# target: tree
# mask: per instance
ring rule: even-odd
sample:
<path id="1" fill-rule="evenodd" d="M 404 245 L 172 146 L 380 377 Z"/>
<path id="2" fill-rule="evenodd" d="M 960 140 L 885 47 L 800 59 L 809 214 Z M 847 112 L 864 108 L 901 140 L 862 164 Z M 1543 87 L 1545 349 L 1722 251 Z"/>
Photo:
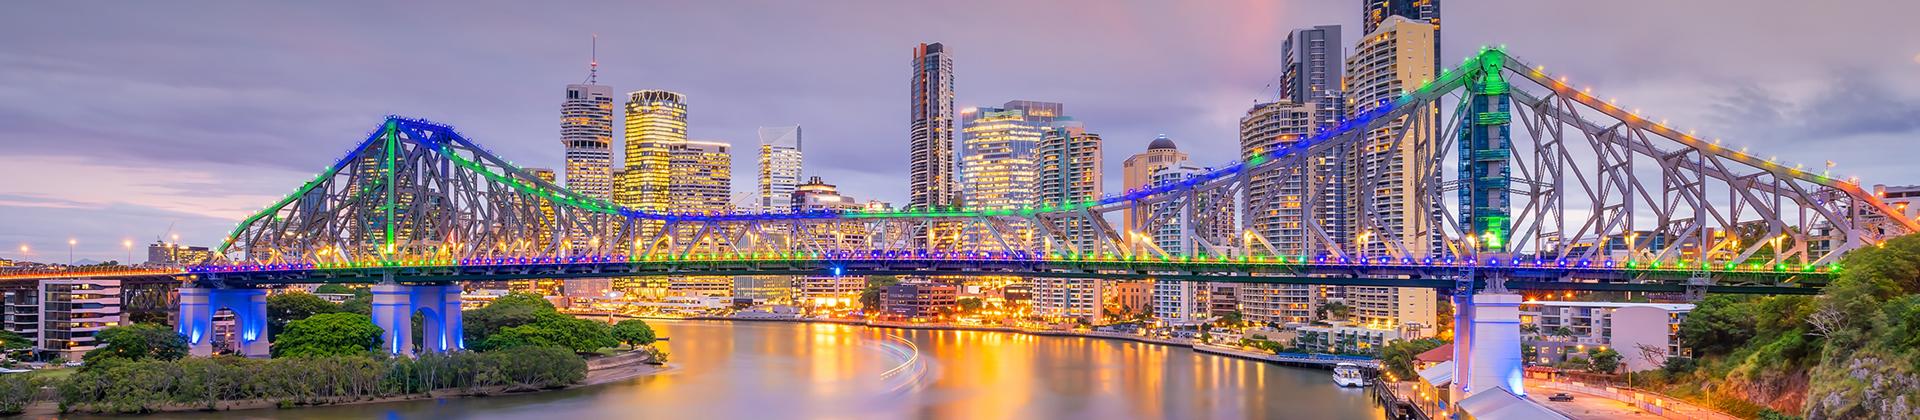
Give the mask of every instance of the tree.
<path id="1" fill-rule="evenodd" d="M 341 284 L 327 284 L 317 287 L 314 291 L 314 293 L 325 294 L 356 294 L 360 291 L 364 291 L 364 289 L 354 289 Z"/>
<path id="2" fill-rule="evenodd" d="M 606 324 L 555 313 L 547 313 L 539 316 L 537 322 L 504 328 L 490 335 L 481 343 L 482 350 L 493 350 L 527 346 L 556 346 L 571 349 L 578 353 L 587 353 L 596 351 L 602 348 L 615 346 L 619 344 L 610 333 L 610 329 Z"/>
<path id="3" fill-rule="evenodd" d="M 276 357 L 315 357 L 368 355 L 380 346 L 384 331 L 373 323 L 370 317 L 353 313 L 338 312 L 317 315 L 304 319 L 290 322 L 283 334 L 276 336 L 271 348 L 271 356 Z"/>
<path id="4" fill-rule="evenodd" d="M 1421 354 L 1446 344 L 1448 342 L 1433 338 L 1425 338 L 1413 340 L 1403 340 L 1390 343 L 1380 352 L 1382 366 L 1396 378 L 1411 378 L 1417 375 L 1414 364 L 1414 358 Z"/>
<path id="5" fill-rule="evenodd" d="M 469 345 L 484 343 L 490 335 L 505 328 L 530 324 L 539 320 L 542 315 L 558 313 L 553 305 L 540 295 L 528 293 L 511 293 L 496 299 L 483 308 L 466 311 L 462 314 L 463 332 Z"/>
<path id="6" fill-rule="evenodd" d="M 131 325 L 111 327 L 100 331 L 95 337 L 101 346 L 84 354 L 83 359 L 87 365 L 114 359 L 134 361 L 148 359 L 175 360 L 186 356 L 189 349 L 185 338 L 167 326 L 156 324 L 133 324 Z"/>
<path id="7" fill-rule="evenodd" d="M 315 315 L 342 311 L 341 305 L 329 302 L 313 294 L 302 292 L 274 294 L 267 298 L 268 326 L 269 337 L 277 337 L 282 333 L 289 322 L 308 318 Z"/>
<path id="8" fill-rule="evenodd" d="M 1619 368 L 1621 357 L 1620 353 L 1610 348 L 1606 349 L 1591 348 L 1587 351 L 1589 363 L 1586 370 L 1595 373 L 1613 373 Z"/>
<path id="9" fill-rule="evenodd" d="M 656 341 L 656 333 L 648 324 L 641 320 L 636 319 L 622 320 L 612 327 L 610 333 L 614 339 L 629 346 L 634 347 L 649 345 Z"/>
<path id="10" fill-rule="evenodd" d="M 1351 311 L 1350 307 L 1341 302 L 1330 302 L 1320 306 L 1316 311 L 1319 319 L 1323 319 L 1340 321 L 1345 320 L 1349 317 Z"/>
<path id="11" fill-rule="evenodd" d="M 1699 355 L 1724 355 L 1743 345 L 1755 336 L 1755 315 L 1743 299 L 1722 295 L 1713 295 L 1701 300 L 1681 324 L 1677 332 L 1678 339 Z"/>

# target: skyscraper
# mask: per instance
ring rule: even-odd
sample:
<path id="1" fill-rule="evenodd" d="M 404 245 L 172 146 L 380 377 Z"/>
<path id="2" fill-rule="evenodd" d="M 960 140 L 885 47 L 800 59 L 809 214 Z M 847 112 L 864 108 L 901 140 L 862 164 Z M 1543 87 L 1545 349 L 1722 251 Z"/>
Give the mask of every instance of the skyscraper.
<path id="1" fill-rule="evenodd" d="M 1123 163 L 1123 190 L 1130 191 L 1152 186 L 1152 175 L 1162 168 L 1188 160 L 1188 154 L 1178 151 L 1175 143 L 1164 135 L 1160 135 L 1150 142 L 1146 151 L 1128 157 Z M 1150 235 L 1145 224 L 1148 218 L 1146 209 L 1129 207 L 1124 214 L 1125 229 Z"/>
<path id="2" fill-rule="evenodd" d="M 1281 98 L 1296 103 L 1320 102 L 1323 98 L 1338 97 L 1344 63 L 1340 25 L 1319 25 L 1311 28 L 1297 29 L 1291 32 L 1281 45 L 1282 71 Z"/>
<path id="3" fill-rule="evenodd" d="M 913 210 L 954 207 L 958 205 L 958 189 L 953 152 L 954 87 L 953 60 L 941 43 L 922 44 L 916 46 L 912 60 L 913 74 L 910 82 L 909 199 L 906 209 Z M 932 232 L 916 232 L 916 236 L 923 246 L 930 248 L 952 248 L 958 235 L 953 226 L 936 225 Z"/>
<path id="4" fill-rule="evenodd" d="M 732 162 L 731 145 L 725 142 L 711 141 L 684 141 L 670 146 L 669 161 L 669 176 L 667 200 L 675 212 L 720 213 L 733 211 L 731 200 Z"/>
<path id="5" fill-rule="evenodd" d="M 561 140 L 565 148 L 565 180 L 567 188 L 581 194 L 605 200 L 612 199 L 611 158 L 611 146 L 613 142 L 613 113 L 614 103 L 611 86 L 597 85 L 597 56 L 590 64 L 590 73 L 585 84 L 568 84 L 561 112 Z"/>
<path id="6" fill-rule="evenodd" d="M 1008 102 L 1001 108 L 971 108 L 961 112 L 962 130 L 962 155 L 960 162 L 961 197 L 965 207 L 976 209 L 1018 209 L 1035 205 L 1035 183 L 1038 168 L 1034 152 L 1043 135 L 1055 121 L 1062 120 L 1063 104 L 1055 103 L 1017 100 Z M 967 244 L 984 247 L 999 247 L 989 228 L 982 226 L 965 234 Z M 1013 225 L 1015 238 L 1002 238 L 1015 247 L 1025 248 L 1031 245 L 1026 240 L 1032 227 L 1024 224 Z"/>
<path id="7" fill-rule="evenodd" d="M 1387 256 L 1401 248 L 1389 245 L 1395 240 L 1407 250 L 1418 252 L 1437 245 L 1439 220 L 1435 207 L 1441 203 L 1422 204 L 1423 195 L 1431 199 L 1432 192 L 1417 191 L 1424 174 L 1438 174 L 1426 165 L 1436 165 L 1435 130 L 1402 133 L 1397 122 L 1389 122 L 1386 126 L 1369 132 L 1353 150 L 1346 151 L 1350 157 L 1343 181 L 1349 185 L 1347 220 L 1353 223 L 1353 248 L 1363 257 Z M 1348 106 L 1353 114 L 1366 113 L 1396 99 L 1402 93 L 1436 77 L 1435 26 L 1394 14 L 1379 21 L 1361 40 L 1347 61 L 1346 78 Z M 1344 291 L 1355 320 L 1371 328 L 1410 331 L 1415 338 L 1435 332 L 1434 291 L 1430 289 L 1350 286 Z M 1437 110 L 1424 110 L 1401 118 L 1428 119 L 1427 127 L 1436 127 Z"/>
<path id="8" fill-rule="evenodd" d="M 669 212 L 669 189 L 673 148 L 687 141 L 687 108 L 684 96 L 675 92 L 660 90 L 638 90 L 630 93 L 625 110 L 625 145 L 624 156 L 625 170 L 620 181 L 621 187 L 614 195 L 615 204 L 642 211 Z M 657 221 L 642 224 L 642 236 L 648 236 L 659 227 Z"/>
<path id="9" fill-rule="evenodd" d="M 1153 204 L 1142 214 L 1145 233 L 1151 235 L 1157 247 L 1172 255 L 1206 255 L 1196 240 L 1201 239 L 1213 244 L 1228 244 L 1235 236 L 1237 220 L 1234 215 L 1235 198 L 1217 190 L 1195 195 L 1195 201 L 1189 206 L 1166 203 Z M 1230 309 L 1235 303 L 1235 287 L 1229 285 L 1217 287 L 1206 283 L 1182 281 L 1155 281 L 1151 292 L 1155 316 L 1175 325 L 1190 324 L 1222 305 Z M 1192 176 L 1206 173 L 1208 169 L 1181 160 L 1155 170 L 1150 176 L 1150 185 L 1159 186 L 1181 182 Z"/>
<path id="10" fill-rule="evenodd" d="M 1396 16 L 1431 25 L 1433 30 L 1432 47 L 1433 62 L 1435 67 L 1439 67 L 1441 12 L 1440 0 L 1365 0 L 1363 15 L 1363 34 L 1371 34 L 1384 24 L 1388 18 Z"/>
<path id="11" fill-rule="evenodd" d="M 1087 132 L 1079 122 L 1062 122 L 1047 130 L 1036 147 L 1037 166 L 1036 204 L 1058 207 L 1098 199 L 1102 194 L 1102 140 L 1098 134 Z M 1056 227 L 1083 252 L 1091 250 L 1094 244 L 1092 221 L 1075 219 Z"/>
<path id="12" fill-rule="evenodd" d="M 1246 190 L 1246 227 L 1272 245 L 1271 253 L 1264 247 L 1248 243 L 1247 251 L 1262 255 L 1276 254 L 1285 256 L 1314 255 L 1323 248 L 1314 240 L 1319 231 L 1309 228 L 1306 222 L 1309 215 L 1310 192 L 1337 189 L 1342 185 L 1325 185 L 1324 166 L 1322 157 L 1300 153 L 1279 157 L 1284 162 L 1278 169 L 1252 175 Z M 1280 101 L 1255 105 L 1241 121 L 1241 143 L 1242 159 L 1248 161 L 1305 140 L 1314 134 L 1319 110 L 1315 103 L 1296 103 L 1284 98 Z M 1239 301 L 1245 320 L 1278 325 L 1310 322 L 1318 303 L 1314 285 L 1246 284 L 1239 291 Z M 1323 226 L 1342 213 L 1341 202 L 1329 201 L 1326 206 L 1312 209 L 1313 220 Z"/>
<path id="13" fill-rule="evenodd" d="M 759 157 L 759 198 L 758 203 L 762 211 L 783 212 L 791 210 L 794 190 L 800 181 L 802 164 L 802 138 L 800 125 L 777 127 L 763 127 L 759 129 L 760 148 Z"/>

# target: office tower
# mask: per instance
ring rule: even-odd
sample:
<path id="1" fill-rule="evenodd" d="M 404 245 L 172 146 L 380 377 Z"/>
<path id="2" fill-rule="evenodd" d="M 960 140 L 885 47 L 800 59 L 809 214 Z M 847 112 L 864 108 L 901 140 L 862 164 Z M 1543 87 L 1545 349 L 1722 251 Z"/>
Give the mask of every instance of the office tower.
<path id="1" fill-rule="evenodd" d="M 542 200 L 540 207 L 542 218 L 534 222 L 538 224 L 535 228 L 536 236 L 535 241 L 544 247 L 555 239 L 552 233 L 557 224 L 555 213 L 554 203 L 549 200 Z M 557 182 L 555 170 L 544 168 L 525 168 L 524 170 L 531 174 L 537 179 L 551 184 Z"/>
<path id="2" fill-rule="evenodd" d="M 958 207 L 958 190 L 953 152 L 954 96 L 953 59 L 941 43 L 916 45 L 912 62 L 913 68 L 910 91 L 909 201 L 905 209 L 916 210 Z M 954 248 L 958 241 L 957 225 L 939 224 L 929 231 L 916 232 L 916 239 L 923 247 L 945 249 Z"/>
<path id="3" fill-rule="evenodd" d="M 1164 135 L 1160 135 L 1150 142 L 1146 151 L 1128 157 L 1123 163 L 1123 190 L 1132 191 L 1150 187 L 1153 174 L 1161 169 L 1176 163 L 1185 161 L 1189 158 L 1186 153 L 1178 151 L 1175 143 Z M 1147 218 L 1146 209 L 1131 207 L 1124 212 L 1124 229 L 1143 234 L 1149 234 L 1145 224 Z"/>
<path id="4" fill-rule="evenodd" d="M 1370 132 L 1350 151 L 1344 177 L 1351 193 L 1346 199 L 1354 252 L 1363 258 L 1390 256 L 1400 248 L 1388 246 L 1393 239 L 1410 251 L 1419 252 L 1438 245 L 1438 203 L 1424 204 L 1416 189 L 1423 173 L 1439 173 L 1428 168 L 1439 150 L 1432 144 L 1436 131 L 1402 133 L 1397 120 Z M 1404 92 L 1435 78 L 1433 52 L 1434 25 L 1389 15 L 1364 36 L 1347 60 L 1346 83 L 1349 108 L 1355 114 L 1368 112 L 1398 98 Z M 1355 320 L 1372 329 L 1412 330 L 1414 337 L 1431 334 L 1435 325 L 1433 289 L 1374 287 L 1346 287 L 1345 294 Z M 1437 110 L 1425 110 L 1401 118 L 1437 119 Z"/>
<path id="5" fill-rule="evenodd" d="M 1037 161 L 1036 200 L 1038 205 L 1058 207 L 1096 200 L 1102 195 L 1102 139 L 1098 134 L 1087 132 L 1079 122 L 1059 123 L 1045 132 L 1036 148 Z M 1062 221 L 1056 229 L 1064 234 L 1079 252 L 1093 251 L 1095 239 L 1091 220 L 1076 220 Z"/>
<path id="6" fill-rule="evenodd" d="M 613 118 L 614 100 L 611 87 L 597 84 L 597 57 L 590 65 L 590 73 L 586 84 L 568 84 L 561 111 L 560 139 L 565 149 L 565 187 L 586 196 L 606 200 L 612 199 L 611 157 L 614 129 Z"/>
<path id="7" fill-rule="evenodd" d="M 789 211 L 792 206 L 792 196 L 796 185 L 800 182 L 802 163 L 802 142 L 801 127 L 796 125 L 779 127 L 763 127 L 759 129 L 760 149 L 758 166 L 759 170 L 759 205 L 762 211 L 775 212 Z"/>
<path id="8" fill-rule="evenodd" d="M 1035 180 L 1038 170 L 1034 152 L 1043 135 L 1055 121 L 1065 120 L 1062 104 L 1031 101 L 1009 101 L 1002 107 L 971 108 L 961 112 L 962 130 L 962 152 L 960 162 L 961 198 L 966 209 L 1012 210 L 1034 206 Z M 984 250 L 997 249 L 1003 240 L 1011 246 L 1023 249 L 1030 248 L 1031 226 L 1017 222 L 1003 236 L 998 238 L 986 225 L 964 233 L 966 245 Z"/>
<path id="9" fill-rule="evenodd" d="M 625 110 L 625 140 L 624 157 L 625 169 L 620 190 L 615 192 L 614 201 L 618 204 L 635 210 L 661 212 L 678 209 L 669 209 L 669 190 L 673 147 L 687 141 L 687 108 L 684 96 L 679 93 L 661 90 L 642 90 L 631 92 Z M 659 225 L 653 224 L 642 228 L 649 233 Z"/>

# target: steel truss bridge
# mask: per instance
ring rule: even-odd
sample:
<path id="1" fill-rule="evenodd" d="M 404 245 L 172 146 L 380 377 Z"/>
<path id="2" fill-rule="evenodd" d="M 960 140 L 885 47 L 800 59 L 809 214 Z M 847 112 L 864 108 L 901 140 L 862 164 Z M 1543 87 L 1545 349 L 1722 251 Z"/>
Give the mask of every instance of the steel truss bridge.
<path id="1" fill-rule="evenodd" d="M 220 262 L 189 269 L 195 280 L 214 286 L 382 279 L 402 281 L 650 275 L 759 274 L 1011 274 L 1048 277 L 1100 276 L 1259 282 L 1354 282 L 1437 287 L 1520 283 L 1604 290 L 1622 284 L 1671 290 L 1675 285 L 1774 293 L 1823 283 L 1842 253 L 1920 230 L 1914 219 L 1850 181 L 1765 159 L 1627 111 L 1492 47 L 1413 90 L 1306 138 L 1178 181 L 1077 202 L 1008 209 L 690 213 L 635 210 L 569 191 L 518 167 L 442 124 L 393 116 L 312 181 L 242 222 L 219 248 Z M 1213 199 L 1232 196 L 1244 209 L 1249 186 L 1262 177 L 1298 182 L 1301 245 L 1280 249 L 1252 228 L 1228 233 L 1195 221 Z M 1319 178 L 1299 176 L 1322 158 L 1381 148 L 1412 151 L 1399 172 L 1348 171 L 1349 197 L 1330 197 Z M 1131 210 L 1175 215 L 1120 227 L 1114 214 Z M 982 241 L 943 240 L 936 235 L 962 231 L 986 232 Z M 1376 191 L 1402 191 L 1402 200 L 1369 195 Z M 1316 214 L 1327 208 L 1353 208 L 1348 214 Z M 1329 226 L 1336 217 L 1349 226 L 1344 234 Z"/>

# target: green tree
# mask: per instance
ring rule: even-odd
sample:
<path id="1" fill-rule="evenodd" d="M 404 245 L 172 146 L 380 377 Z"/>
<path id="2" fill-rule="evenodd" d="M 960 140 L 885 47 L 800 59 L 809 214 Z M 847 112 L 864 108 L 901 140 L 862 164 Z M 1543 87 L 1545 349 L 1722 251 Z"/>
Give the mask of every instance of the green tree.
<path id="1" fill-rule="evenodd" d="M 1380 351 L 1381 365 L 1396 378 L 1409 379 L 1417 375 L 1414 364 L 1414 358 L 1420 354 L 1438 348 L 1448 342 L 1433 338 L 1425 338 L 1413 340 L 1401 340 L 1390 343 Z"/>
<path id="2" fill-rule="evenodd" d="M 619 321 L 611 329 L 610 333 L 614 339 L 629 346 L 635 347 L 653 344 L 656 339 L 656 333 L 648 324 L 641 320 L 635 319 Z"/>
<path id="3" fill-rule="evenodd" d="M 0 353 L 28 349 L 32 347 L 34 342 L 18 334 L 10 331 L 0 330 Z"/>
<path id="4" fill-rule="evenodd" d="M 365 291 L 365 288 L 359 289 L 351 288 L 341 284 L 326 284 L 318 287 L 314 290 L 314 293 L 325 294 L 357 294 L 358 292 Z"/>
<path id="5" fill-rule="evenodd" d="M 1698 355 L 1711 356 L 1728 354 L 1746 343 L 1755 336 L 1755 315 L 1744 299 L 1722 295 L 1713 295 L 1701 300 L 1681 324 L 1677 333 L 1678 339 Z"/>
<path id="6" fill-rule="evenodd" d="M 95 337 L 102 346 L 84 354 L 83 359 L 88 366 L 111 359 L 135 361 L 147 359 L 175 360 L 186 356 L 189 349 L 185 338 L 167 326 L 156 324 L 133 324 L 131 325 L 111 327 L 100 331 Z"/>
<path id="7" fill-rule="evenodd" d="M 481 350 L 494 350 L 528 346 L 556 346 L 571 349 L 579 353 L 586 353 L 618 345 L 606 324 L 555 313 L 541 314 L 536 322 L 503 328 L 487 337 L 481 344 Z"/>
<path id="8" fill-rule="evenodd" d="M 267 299 L 267 305 L 269 337 L 277 337 L 282 333 L 289 322 L 308 318 L 315 315 L 342 311 L 341 305 L 329 302 L 315 295 L 303 292 L 294 292 L 271 295 Z"/>
<path id="9" fill-rule="evenodd" d="M 462 314 L 463 332 L 469 345 L 485 343 L 489 336 L 505 328 L 530 324 L 539 321 L 541 316 L 549 314 L 557 314 L 555 307 L 542 296 L 529 293 L 512 293 L 495 299 L 483 308 L 466 311 Z"/>
<path id="10" fill-rule="evenodd" d="M 380 345 L 384 331 L 373 323 L 369 316 L 351 313 L 326 313 L 288 323 L 285 333 L 275 337 L 270 353 L 274 357 L 314 357 L 364 355 L 369 354 Z"/>
<path id="11" fill-rule="evenodd" d="M 1613 373 L 1620 367 L 1621 354 L 1610 348 L 1604 350 L 1597 348 L 1591 348 L 1587 350 L 1589 363 L 1587 371 L 1597 373 Z"/>

